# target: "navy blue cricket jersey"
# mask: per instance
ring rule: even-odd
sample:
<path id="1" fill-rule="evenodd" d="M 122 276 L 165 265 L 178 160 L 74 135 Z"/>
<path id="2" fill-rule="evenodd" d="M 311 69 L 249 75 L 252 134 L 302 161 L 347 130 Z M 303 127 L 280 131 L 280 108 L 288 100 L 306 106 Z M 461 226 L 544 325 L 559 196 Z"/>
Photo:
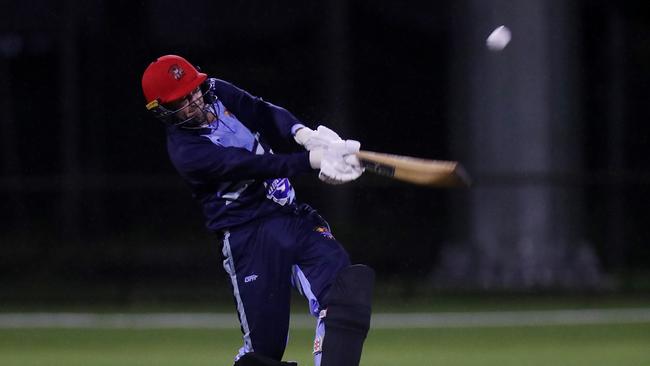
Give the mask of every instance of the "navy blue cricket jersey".
<path id="1" fill-rule="evenodd" d="M 217 98 L 213 105 L 218 117 L 207 128 L 190 129 L 173 126 L 167 127 L 167 144 L 169 156 L 173 165 L 190 187 L 194 197 L 201 203 L 206 220 L 208 230 L 216 231 L 242 224 L 271 213 L 285 206 L 294 204 L 295 193 L 288 177 L 312 171 L 307 152 L 284 154 L 274 154 L 264 137 L 270 135 L 292 141 L 295 129 L 303 124 L 288 111 L 265 101 L 223 80 L 209 79 L 210 86 Z"/>

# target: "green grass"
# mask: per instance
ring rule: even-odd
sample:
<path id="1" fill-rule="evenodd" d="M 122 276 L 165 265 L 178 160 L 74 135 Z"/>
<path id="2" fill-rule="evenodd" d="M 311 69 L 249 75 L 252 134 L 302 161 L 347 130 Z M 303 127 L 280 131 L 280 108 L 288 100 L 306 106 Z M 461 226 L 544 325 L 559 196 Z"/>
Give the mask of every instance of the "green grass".
<path id="1" fill-rule="evenodd" d="M 579 294 L 549 293 L 479 293 L 457 294 L 431 293 L 411 295 L 383 286 L 373 299 L 373 312 L 449 312 L 480 311 L 537 310 L 570 309 L 642 308 L 650 308 L 650 293 L 632 293 L 628 294 L 608 293 Z M 188 301 L 175 303 L 171 301 L 144 301 L 121 304 L 97 301 L 61 303 L 40 301 L 0 301 L 0 312 L 80 312 L 103 313 L 139 313 L 162 312 L 235 312 L 230 293 L 225 293 L 216 301 Z M 291 309 L 295 312 L 307 312 L 307 301 L 302 297 L 294 293 Z"/>
<path id="2" fill-rule="evenodd" d="M 429 365 L 462 366 L 469 365 L 493 366 L 553 365 L 628 366 L 650 365 L 650 323 L 645 324 L 611 325 L 479 328 L 461 328 L 372 330 L 367 340 L 362 362 L 363 366 L 420 366 Z M 239 330 L 156 330 L 0 329 L 0 366 L 138 366 L 145 365 L 168 366 L 230 365 L 234 353 L 240 346 Z M 292 332 L 285 358 L 299 361 L 301 365 L 311 365 L 312 331 L 299 329 Z"/>

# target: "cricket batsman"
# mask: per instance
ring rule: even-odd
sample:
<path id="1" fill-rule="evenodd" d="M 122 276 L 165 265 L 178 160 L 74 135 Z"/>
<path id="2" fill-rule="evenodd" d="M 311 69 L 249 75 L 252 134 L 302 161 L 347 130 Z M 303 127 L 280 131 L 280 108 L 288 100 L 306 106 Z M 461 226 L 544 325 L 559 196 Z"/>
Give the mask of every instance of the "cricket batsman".
<path id="1" fill-rule="evenodd" d="M 207 77 L 183 57 L 167 54 L 150 63 L 141 78 L 147 109 L 165 125 L 169 158 L 202 207 L 208 229 L 217 234 L 222 248 L 224 269 L 229 277 L 243 336 L 243 345 L 234 358 L 234 366 L 290 366 L 296 363 L 281 361 L 288 339 L 291 287 L 295 287 L 308 301 L 311 314 L 317 318 L 313 353 L 315 366 L 358 366 L 370 322 L 374 271 L 366 265 L 351 265 L 348 254 L 333 235 L 327 222 L 310 206 L 297 203 L 294 189 L 288 177 L 318 171 L 319 179 L 330 184 L 340 184 L 356 180 L 364 172 L 355 154 L 361 148 L 358 141 L 341 139 L 337 133 L 323 126 L 312 131 L 287 110 L 265 101 L 225 81 Z M 283 141 L 300 144 L 306 151 L 290 153 L 274 153 L 272 147 Z"/>

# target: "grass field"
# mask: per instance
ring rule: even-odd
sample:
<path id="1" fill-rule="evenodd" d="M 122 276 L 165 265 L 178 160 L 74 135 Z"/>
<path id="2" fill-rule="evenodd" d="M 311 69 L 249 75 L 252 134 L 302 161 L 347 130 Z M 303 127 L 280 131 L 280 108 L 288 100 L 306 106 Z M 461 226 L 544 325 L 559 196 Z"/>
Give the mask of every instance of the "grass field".
<path id="1" fill-rule="evenodd" d="M 604 324 L 577 321 L 566 324 L 566 315 L 560 323 L 547 316 L 548 322 L 519 322 L 517 326 L 507 322 L 480 327 L 475 323 L 431 325 L 419 323 L 410 327 L 403 322 L 380 325 L 381 314 L 375 315 L 362 360 L 363 366 L 424 366 L 433 365 L 456 366 L 635 366 L 650 365 L 650 295 L 636 296 L 587 296 L 567 297 L 545 296 L 457 296 L 414 299 L 407 301 L 398 296 L 399 300 L 377 301 L 376 312 L 385 313 L 458 314 L 501 314 L 512 320 L 522 313 L 508 315 L 508 311 L 520 312 L 564 310 L 564 314 L 577 310 L 584 315 L 595 309 L 642 309 L 646 315 L 639 318 L 608 321 Z M 202 366 L 230 366 L 235 352 L 241 345 L 241 336 L 230 304 L 195 306 L 182 305 L 113 307 L 97 306 L 28 306 L 0 304 L 0 366 Z M 96 327 L 64 328 L 49 326 L 2 326 L 2 316 L 9 314 L 33 314 L 38 312 L 59 313 L 121 314 L 132 315 L 158 313 L 172 314 L 174 319 L 177 312 L 196 314 L 216 312 L 226 314 L 226 324 L 214 327 L 159 328 L 146 326 L 135 329 L 108 326 Z M 305 322 L 299 323 L 299 317 L 293 317 L 289 345 L 284 358 L 296 360 L 303 366 L 312 365 L 311 351 L 313 335 L 312 322 L 305 314 L 306 307 L 302 299 L 297 299 L 295 309 Z"/>
<path id="2" fill-rule="evenodd" d="M 367 340 L 361 365 L 370 366 L 417 366 L 430 365 L 463 366 L 469 365 L 494 366 L 550 365 L 631 366 L 650 365 L 650 323 L 632 324 L 500 327 L 478 328 L 384 329 L 372 330 Z M 0 329 L 0 366 L 138 366 L 147 365 L 170 366 L 231 365 L 233 353 L 240 345 L 239 330 L 192 329 L 130 330 L 126 329 Z M 295 359 L 302 365 L 311 365 L 311 348 L 312 330 L 298 329 L 292 331 L 285 359 Z"/>

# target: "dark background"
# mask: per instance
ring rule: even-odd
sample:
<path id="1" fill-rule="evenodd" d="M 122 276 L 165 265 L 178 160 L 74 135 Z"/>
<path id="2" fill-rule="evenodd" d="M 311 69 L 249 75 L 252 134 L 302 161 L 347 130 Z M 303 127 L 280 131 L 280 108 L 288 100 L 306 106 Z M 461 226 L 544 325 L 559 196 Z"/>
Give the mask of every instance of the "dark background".
<path id="1" fill-rule="evenodd" d="M 113 302 L 211 300 L 226 291 L 217 239 L 205 231 L 198 206 L 171 166 L 166 155 L 164 128 L 146 112 L 139 79 L 147 65 L 160 55 L 174 53 L 186 57 L 210 75 L 222 78 L 289 110 L 311 127 L 323 123 L 346 137 L 361 140 L 363 149 L 440 159 L 463 160 L 465 141 L 454 125 L 456 109 L 464 100 L 452 96 L 455 85 L 463 80 L 454 69 L 461 60 L 454 50 L 471 35 L 472 23 L 462 16 L 468 1 L 338 1 L 324 2 L 266 1 L 3 1 L 0 25 L 0 302 L 100 301 Z M 647 86 L 650 82 L 650 16 L 640 1 L 575 1 L 569 10 L 575 39 L 568 61 L 576 64 L 573 89 L 581 97 L 569 102 L 582 112 L 575 123 L 581 133 L 574 145 L 581 153 L 579 169 L 566 184 L 577 188 L 583 198 L 575 208 L 581 223 L 581 238 L 595 252 L 602 281 L 597 291 L 648 291 L 650 260 L 648 214 L 650 172 Z M 472 284 L 441 286 L 433 280 L 446 246 L 463 228 L 462 206 L 468 191 L 433 190 L 368 175 L 343 187 L 325 186 L 313 175 L 293 178 L 299 199 L 317 208 L 330 222 L 338 239 L 345 244 L 354 261 L 374 266 L 385 289 L 397 287 L 405 295 L 442 287 L 453 290 L 475 288 Z M 476 43 L 477 52 L 488 52 L 481 42 L 498 23 L 494 23 Z M 485 181 L 480 173 L 474 177 L 478 188 Z M 508 57 L 508 47 L 498 57 Z M 536 286 L 513 289 L 538 290 Z"/>

